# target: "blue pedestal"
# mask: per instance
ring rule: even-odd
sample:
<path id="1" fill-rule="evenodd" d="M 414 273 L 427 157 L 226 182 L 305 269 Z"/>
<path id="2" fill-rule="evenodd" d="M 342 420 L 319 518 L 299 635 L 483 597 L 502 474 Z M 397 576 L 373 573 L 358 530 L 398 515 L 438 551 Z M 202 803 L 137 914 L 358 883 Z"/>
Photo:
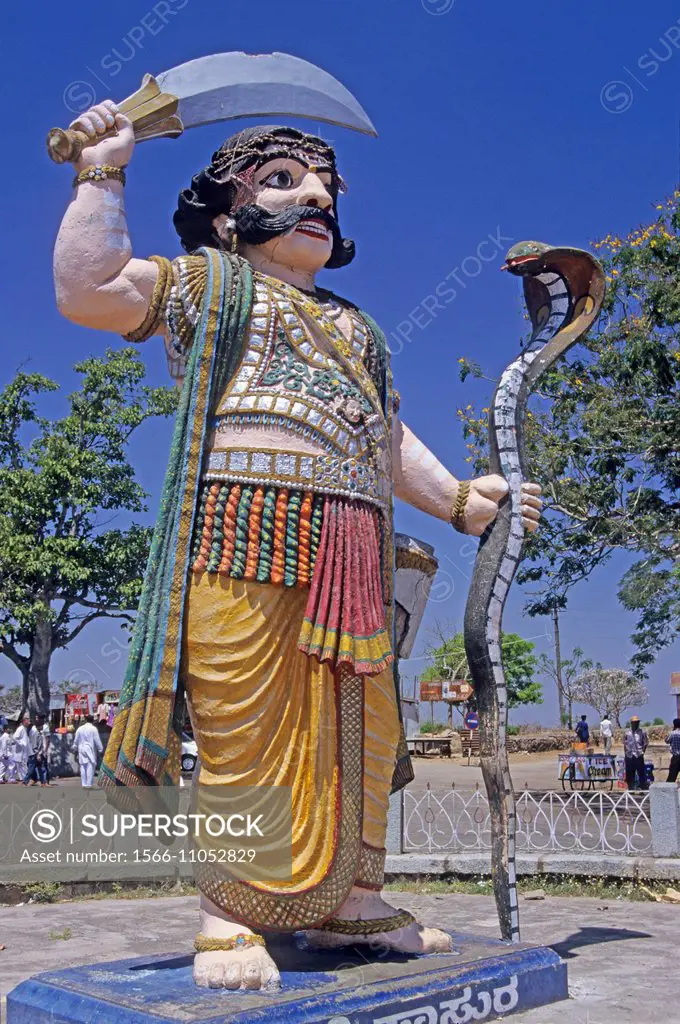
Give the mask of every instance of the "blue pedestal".
<path id="1" fill-rule="evenodd" d="M 567 998 L 567 967 L 550 948 L 518 946 L 454 935 L 458 954 L 408 957 L 358 947 L 326 952 L 307 950 L 303 938 L 282 939 L 269 947 L 282 973 L 282 990 L 270 995 L 198 989 L 191 977 L 192 957 L 184 955 L 153 956 L 43 973 L 20 984 L 7 997 L 7 1024 L 180 1024 L 463 1024 L 468 1021 L 489 1021 Z"/>

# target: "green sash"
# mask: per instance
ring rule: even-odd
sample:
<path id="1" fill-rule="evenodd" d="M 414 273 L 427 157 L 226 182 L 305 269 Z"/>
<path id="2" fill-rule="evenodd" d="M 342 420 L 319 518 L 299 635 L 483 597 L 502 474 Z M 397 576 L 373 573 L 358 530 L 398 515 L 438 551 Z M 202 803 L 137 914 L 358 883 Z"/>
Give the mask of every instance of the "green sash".
<path id="1" fill-rule="evenodd" d="M 101 785 L 176 785 L 179 781 L 182 727 L 184 718 L 184 693 L 179 675 L 183 618 L 191 552 L 191 542 L 205 441 L 211 410 L 239 362 L 252 304 L 252 270 L 246 261 L 210 248 L 199 250 L 207 260 L 207 285 L 200 318 L 188 362 L 171 444 L 170 455 L 154 532 L 118 710 L 102 767 Z"/>

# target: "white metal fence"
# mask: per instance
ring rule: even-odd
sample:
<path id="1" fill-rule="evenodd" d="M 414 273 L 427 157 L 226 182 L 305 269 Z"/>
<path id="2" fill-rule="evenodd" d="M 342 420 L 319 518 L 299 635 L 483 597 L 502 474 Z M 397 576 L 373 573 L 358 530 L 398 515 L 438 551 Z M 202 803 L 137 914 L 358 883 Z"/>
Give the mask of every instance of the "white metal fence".
<path id="1" fill-rule="evenodd" d="M 652 837 L 648 793 L 610 792 L 536 793 L 526 790 L 517 795 L 517 827 L 516 848 L 518 852 L 544 853 L 559 852 L 607 853 L 634 856 L 647 853 L 652 847 Z M 474 791 L 452 788 L 446 791 L 434 791 L 429 786 L 424 792 L 403 791 L 403 852 L 472 852 L 489 850 L 491 846 L 490 814 L 486 795 L 478 786 Z"/>

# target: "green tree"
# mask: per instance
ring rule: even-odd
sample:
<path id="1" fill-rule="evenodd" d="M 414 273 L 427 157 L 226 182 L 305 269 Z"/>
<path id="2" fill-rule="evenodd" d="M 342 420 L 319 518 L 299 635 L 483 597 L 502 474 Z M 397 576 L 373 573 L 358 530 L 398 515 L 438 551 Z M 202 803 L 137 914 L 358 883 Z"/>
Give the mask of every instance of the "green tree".
<path id="1" fill-rule="evenodd" d="M 555 607 L 565 607 L 570 589 L 619 551 L 629 552 L 633 564 L 621 578 L 618 593 L 622 605 L 638 614 L 633 640 L 637 648 L 632 662 L 638 673 L 680 634 L 680 332 L 680 191 L 656 206 L 655 219 L 622 238 L 611 234 L 593 245 L 607 274 L 608 292 L 601 318 L 586 340 L 540 380 L 540 393 L 533 397 L 527 432 L 531 476 L 544 485 L 547 513 L 542 528 L 530 538 L 518 580 L 540 584 L 528 607 L 529 614 L 547 614 Z M 486 420 L 470 406 L 459 411 L 470 452 L 468 458 L 479 470 L 485 466 L 487 447 Z M 477 364 L 461 359 L 461 377 L 483 375 Z"/>
<path id="2" fill-rule="evenodd" d="M 53 651 L 68 646 L 94 619 L 109 618 L 131 623 L 138 600 L 150 536 L 150 528 L 137 524 L 110 526 L 114 519 L 146 511 L 145 494 L 128 459 L 128 442 L 141 425 L 154 416 L 169 416 L 177 406 L 175 389 L 144 386 L 145 368 L 132 347 L 78 363 L 75 368 L 81 377 L 80 388 L 68 397 L 68 414 L 52 421 L 38 415 L 37 398 L 59 389 L 57 383 L 39 374 L 20 372 L 0 393 L 0 650 L 21 672 L 23 705 L 34 713 L 46 713 L 49 706 L 49 667 Z"/>
<path id="3" fill-rule="evenodd" d="M 593 664 L 591 660 L 583 658 L 583 649 L 576 647 L 569 658 L 561 659 L 561 669 L 559 673 L 554 659 L 544 654 L 540 655 L 538 662 L 539 671 L 549 675 L 556 685 L 561 690 L 565 707 L 565 719 L 559 724 L 568 726 L 569 730 L 573 730 L 573 705 L 577 698 L 576 694 L 575 685 L 578 678 L 585 670 L 591 668 Z"/>
<path id="4" fill-rule="evenodd" d="M 536 645 L 514 633 L 503 633 L 501 640 L 501 652 L 508 690 L 508 707 L 515 707 L 527 704 L 539 704 L 543 702 L 542 687 L 534 678 L 539 662 L 533 652 Z M 433 661 L 420 678 L 424 681 L 439 680 L 465 680 L 472 681 L 464 647 L 463 633 L 460 632 L 442 641 L 428 652 Z"/>

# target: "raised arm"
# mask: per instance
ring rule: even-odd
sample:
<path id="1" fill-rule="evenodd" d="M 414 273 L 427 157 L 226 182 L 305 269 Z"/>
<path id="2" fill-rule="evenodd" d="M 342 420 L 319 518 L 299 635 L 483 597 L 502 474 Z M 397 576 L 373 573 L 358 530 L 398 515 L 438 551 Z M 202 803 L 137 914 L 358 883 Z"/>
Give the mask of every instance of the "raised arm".
<path id="1" fill-rule="evenodd" d="M 97 181 L 86 181 L 76 186 L 59 230 L 54 253 L 54 277 L 58 309 L 69 319 L 83 326 L 125 334 L 134 330 L 144 321 L 158 276 L 158 268 L 152 261 L 133 259 L 125 212 L 123 183 L 112 178 Z M 75 166 L 76 173 L 96 164 L 124 168 L 130 161 L 135 145 L 133 128 L 129 120 L 118 112 L 112 101 L 106 101 L 85 112 L 72 124 L 92 137 L 93 144 L 84 148 Z M 97 142 L 96 138 L 115 124 L 118 135 Z"/>
<path id="2" fill-rule="evenodd" d="M 393 433 L 393 460 L 394 490 L 396 497 L 427 513 L 450 523 L 452 509 L 457 496 L 460 483 L 413 433 L 407 425 L 397 419 Z M 507 483 L 501 476 L 489 475 L 472 481 L 464 515 L 464 533 L 479 537 L 496 516 L 499 502 L 508 491 Z M 540 497 L 541 487 L 527 482 L 523 485 L 524 499 L 522 509 L 525 528 L 530 531 L 537 529 L 542 503 Z"/>

